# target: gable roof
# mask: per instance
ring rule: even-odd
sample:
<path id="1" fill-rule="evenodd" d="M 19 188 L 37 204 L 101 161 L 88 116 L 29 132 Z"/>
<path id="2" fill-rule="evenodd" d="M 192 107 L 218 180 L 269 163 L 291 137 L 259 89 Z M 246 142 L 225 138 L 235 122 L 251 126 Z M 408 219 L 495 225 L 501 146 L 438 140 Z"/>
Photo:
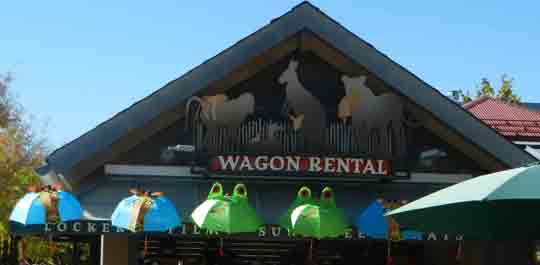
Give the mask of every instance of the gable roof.
<path id="1" fill-rule="evenodd" d="M 464 105 L 464 108 L 501 134 L 507 137 L 531 137 L 540 138 L 540 112 L 533 111 L 523 106 L 516 104 L 510 104 L 497 99 L 485 96 L 470 102 Z"/>
<path id="2" fill-rule="evenodd" d="M 50 172 L 59 173 L 69 181 L 80 181 L 84 174 L 89 173 L 112 156 L 110 147 L 126 138 L 128 134 L 133 134 L 154 120 L 162 113 L 173 110 L 179 104 L 196 92 L 213 82 L 224 78 L 234 69 L 248 62 L 251 58 L 264 52 L 297 33 L 305 30 L 309 31 L 325 41 L 355 62 L 364 67 L 403 96 L 411 100 L 429 112 L 437 119 L 442 121 L 457 134 L 486 152 L 508 167 L 513 167 L 533 161 L 532 157 L 502 137 L 429 85 L 377 50 L 371 45 L 361 39 L 308 2 L 303 2 L 285 14 L 202 64 L 121 112 L 78 138 L 58 149 L 47 157 Z"/>

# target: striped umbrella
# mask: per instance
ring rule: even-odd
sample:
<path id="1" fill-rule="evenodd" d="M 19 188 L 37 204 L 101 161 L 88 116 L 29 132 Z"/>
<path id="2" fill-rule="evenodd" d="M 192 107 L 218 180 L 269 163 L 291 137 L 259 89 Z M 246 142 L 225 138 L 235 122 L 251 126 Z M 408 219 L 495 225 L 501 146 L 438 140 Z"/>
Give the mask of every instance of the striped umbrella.
<path id="1" fill-rule="evenodd" d="M 29 187 L 30 192 L 26 194 L 17 202 L 10 215 L 9 220 L 15 222 L 25 225 L 38 225 L 48 223 L 54 223 L 81 220 L 83 211 L 79 202 L 71 193 L 62 190 L 62 185 L 52 185 L 54 186 L 34 187 Z"/>
<path id="2" fill-rule="evenodd" d="M 112 225 L 121 228 L 134 232 L 151 231 L 166 231 L 181 225 L 181 220 L 173 203 L 169 200 L 160 192 L 155 192 L 145 191 L 141 189 L 132 189 L 130 191 L 133 195 L 122 200 L 115 209 L 111 217 Z"/>

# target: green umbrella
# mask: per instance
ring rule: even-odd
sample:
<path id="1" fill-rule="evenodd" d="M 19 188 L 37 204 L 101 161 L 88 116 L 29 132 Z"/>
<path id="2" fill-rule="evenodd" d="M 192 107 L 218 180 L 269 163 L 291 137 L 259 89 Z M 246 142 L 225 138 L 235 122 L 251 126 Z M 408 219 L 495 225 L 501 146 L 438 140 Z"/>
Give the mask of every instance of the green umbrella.
<path id="1" fill-rule="evenodd" d="M 312 204 L 315 202 L 312 198 L 312 194 L 311 190 L 307 187 L 304 186 L 298 191 L 297 196 L 295 200 L 284 214 L 280 217 L 279 222 L 280 225 L 290 231 L 292 231 L 291 216 L 293 210 L 299 206 L 306 204 Z"/>
<path id="2" fill-rule="evenodd" d="M 329 238 L 338 237 L 344 235 L 348 225 L 347 219 L 343 211 L 335 206 L 334 193 L 330 187 L 325 187 L 322 192 L 320 201 L 317 203 L 314 202 L 301 205 L 295 208 L 290 215 L 293 234 L 317 238 Z"/>
<path id="3" fill-rule="evenodd" d="M 522 167 L 477 177 L 454 185 L 419 199 L 390 212 L 386 215 L 394 217 L 399 224 L 422 231 L 461 234 L 467 239 L 530 239 L 540 238 L 540 215 L 535 214 L 540 207 L 540 165 L 533 166 Z"/>
<path id="4" fill-rule="evenodd" d="M 197 207 L 193 212 L 191 216 L 196 225 L 201 228 L 210 231 L 231 234 L 235 233 L 256 232 L 262 224 L 261 220 L 257 215 L 254 209 L 248 204 L 247 189 L 244 184 L 237 184 L 234 188 L 233 196 L 224 196 L 221 183 L 215 183 L 212 187 L 207 200 Z"/>

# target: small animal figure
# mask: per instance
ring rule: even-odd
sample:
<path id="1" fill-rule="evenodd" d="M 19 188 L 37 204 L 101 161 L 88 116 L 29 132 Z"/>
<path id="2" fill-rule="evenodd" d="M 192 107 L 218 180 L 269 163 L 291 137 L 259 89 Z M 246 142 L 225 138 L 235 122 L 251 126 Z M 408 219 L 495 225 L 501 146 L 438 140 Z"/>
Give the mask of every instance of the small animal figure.
<path id="1" fill-rule="evenodd" d="M 163 192 L 152 192 L 138 188 L 130 189 L 130 193 L 138 197 L 136 201 L 133 206 L 132 218 L 129 227 L 131 231 L 138 232 L 143 231 L 144 225 L 144 220 L 145 216 L 152 206 L 154 198 L 158 197 L 163 196 Z"/>
<path id="2" fill-rule="evenodd" d="M 58 208 L 58 204 L 59 198 L 58 194 L 63 188 L 59 183 L 54 185 L 40 186 L 31 186 L 27 189 L 31 192 L 39 192 L 39 198 L 41 202 L 45 207 L 46 211 L 46 223 L 56 223 L 60 222 L 60 217 Z"/>
<path id="3" fill-rule="evenodd" d="M 297 60 L 291 60 L 287 68 L 280 76 L 278 80 L 279 84 L 286 84 L 285 88 L 287 101 L 298 115 L 303 115 L 303 119 L 302 126 L 300 131 L 307 142 L 307 146 L 311 146 L 313 150 L 311 151 L 320 151 L 325 138 L 326 124 L 326 113 L 324 108 L 320 101 L 307 90 L 300 81 L 297 71 L 299 64 Z"/>
<path id="4" fill-rule="evenodd" d="M 390 240 L 398 241 L 402 239 L 401 230 L 400 232 L 399 226 L 395 219 L 392 217 L 386 217 L 386 219 L 388 223 L 388 235 Z M 399 202 L 393 201 L 385 201 L 383 205 L 386 211 L 390 211 L 398 208 L 402 206 Z"/>

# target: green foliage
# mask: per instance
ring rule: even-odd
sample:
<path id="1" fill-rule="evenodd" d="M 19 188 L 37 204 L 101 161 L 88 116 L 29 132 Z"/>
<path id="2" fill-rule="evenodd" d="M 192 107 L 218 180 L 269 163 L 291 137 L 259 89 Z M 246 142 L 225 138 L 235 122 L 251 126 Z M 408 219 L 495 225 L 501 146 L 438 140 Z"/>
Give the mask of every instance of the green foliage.
<path id="1" fill-rule="evenodd" d="M 488 96 L 492 97 L 495 95 L 495 91 L 491 84 L 486 78 L 482 78 L 480 85 L 480 87 L 477 91 L 477 97 Z"/>
<path id="2" fill-rule="evenodd" d="M 0 189 L 0 238 L 6 238 L 8 231 L 8 219 L 11 211 L 16 202 L 25 194 L 29 184 L 39 184 L 39 180 L 34 171 L 35 168 L 42 164 L 44 157 L 44 139 L 35 133 L 28 119 L 25 115 L 23 107 L 15 100 L 10 91 L 10 86 L 14 80 L 12 74 L 0 74 Z M 48 254 L 47 248 L 43 240 L 27 239 L 25 253 L 29 256 L 46 257 Z"/>
<path id="3" fill-rule="evenodd" d="M 501 79 L 502 84 L 498 92 L 497 97 L 498 98 L 506 102 L 513 103 L 520 103 L 521 100 L 519 96 L 515 95 L 513 89 L 513 85 L 512 83 L 514 79 L 513 78 L 509 78 L 507 75 L 503 75 Z"/>
<path id="4" fill-rule="evenodd" d="M 467 103 L 471 101 L 472 101 L 472 99 L 470 95 L 470 93 L 468 90 L 465 94 L 462 89 L 458 90 L 455 90 L 451 91 L 451 97 L 454 101 L 459 102 Z"/>
<path id="5" fill-rule="evenodd" d="M 451 97 L 454 101 L 463 103 L 467 103 L 471 101 L 480 97 L 486 96 L 493 97 L 508 103 L 517 104 L 521 103 L 521 98 L 514 93 L 513 86 L 513 79 L 504 74 L 501 78 L 501 85 L 497 91 L 493 87 L 488 79 L 482 78 L 480 83 L 476 90 L 476 94 L 475 98 L 471 98 L 469 89 L 465 92 L 461 89 L 451 91 Z"/>

